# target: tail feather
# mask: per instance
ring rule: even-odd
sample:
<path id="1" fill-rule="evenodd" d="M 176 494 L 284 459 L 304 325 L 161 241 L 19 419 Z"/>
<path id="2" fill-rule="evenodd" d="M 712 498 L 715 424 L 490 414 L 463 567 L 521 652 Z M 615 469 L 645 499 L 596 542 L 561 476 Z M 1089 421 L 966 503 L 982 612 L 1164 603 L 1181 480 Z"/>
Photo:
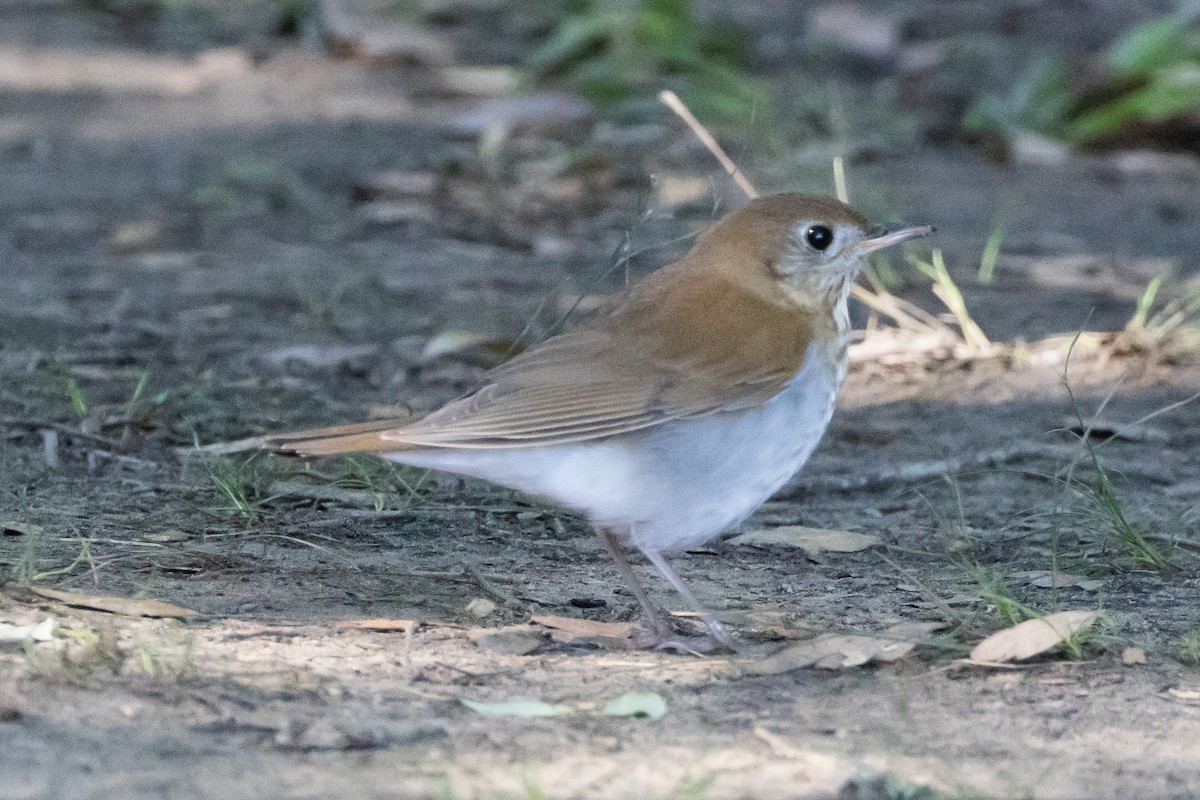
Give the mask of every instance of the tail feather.
<path id="1" fill-rule="evenodd" d="M 305 457 L 312 457 L 351 453 L 371 453 L 394 452 L 407 448 L 402 442 L 383 439 L 383 434 L 403 428 L 409 420 L 387 419 L 294 432 L 265 438 L 261 446 L 265 449 L 278 454 Z"/>

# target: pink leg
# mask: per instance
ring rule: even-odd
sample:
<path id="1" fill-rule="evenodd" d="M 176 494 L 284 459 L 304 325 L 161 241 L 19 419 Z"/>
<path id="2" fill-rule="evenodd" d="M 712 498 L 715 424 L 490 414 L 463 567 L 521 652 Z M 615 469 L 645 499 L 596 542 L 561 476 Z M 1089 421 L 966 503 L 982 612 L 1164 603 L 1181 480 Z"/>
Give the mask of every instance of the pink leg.
<path id="1" fill-rule="evenodd" d="M 693 652 L 707 652 L 720 647 L 730 650 L 735 650 L 732 638 L 721 623 L 702 606 L 661 554 L 656 552 L 642 551 L 693 610 L 699 612 L 708 630 L 708 637 L 681 637 L 672 633 L 668 623 L 661 613 L 652 603 L 636 577 L 622 548 L 622 544 L 617 533 L 609 529 L 596 527 L 596 532 L 607 549 L 626 583 L 642 607 L 651 627 L 652 640 L 648 645 L 660 649 L 670 649 Z"/>

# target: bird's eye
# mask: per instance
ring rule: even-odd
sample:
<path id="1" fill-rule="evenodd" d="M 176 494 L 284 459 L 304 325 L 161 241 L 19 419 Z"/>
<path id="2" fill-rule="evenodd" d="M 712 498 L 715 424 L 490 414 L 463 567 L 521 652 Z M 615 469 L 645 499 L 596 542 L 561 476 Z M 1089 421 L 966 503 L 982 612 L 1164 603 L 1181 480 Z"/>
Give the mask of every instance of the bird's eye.
<path id="1" fill-rule="evenodd" d="M 824 251 L 829 247 L 833 240 L 834 236 L 832 230 L 828 227 L 824 225 L 813 225 L 808 228 L 804 235 L 804 238 L 807 244 L 817 251 Z"/>

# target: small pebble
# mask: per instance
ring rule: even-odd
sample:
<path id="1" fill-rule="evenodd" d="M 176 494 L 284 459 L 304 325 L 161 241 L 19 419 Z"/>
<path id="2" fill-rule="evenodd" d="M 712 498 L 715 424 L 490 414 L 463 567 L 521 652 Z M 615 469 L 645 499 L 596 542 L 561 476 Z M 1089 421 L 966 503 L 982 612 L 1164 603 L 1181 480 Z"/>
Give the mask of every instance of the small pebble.
<path id="1" fill-rule="evenodd" d="M 496 604 L 491 600 L 484 598 L 476 598 L 467 603 L 466 610 L 469 614 L 478 619 L 483 619 L 491 615 L 496 610 Z"/>

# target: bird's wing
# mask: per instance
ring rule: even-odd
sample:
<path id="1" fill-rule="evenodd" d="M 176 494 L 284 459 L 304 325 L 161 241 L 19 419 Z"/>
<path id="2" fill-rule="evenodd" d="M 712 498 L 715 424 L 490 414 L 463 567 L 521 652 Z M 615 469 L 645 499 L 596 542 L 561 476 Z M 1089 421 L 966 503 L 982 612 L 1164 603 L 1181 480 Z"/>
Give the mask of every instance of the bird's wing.
<path id="1" fill-rule="evenodd" d="M 607 316 L 552 339 L 494 370 L 489 383 L 472 395 L 451 404 L 413 424 L 380 434 L 383 442 L 416 447 L 502 447 L 561 444 L 611 436 L 683 418 L 756 405 L 776 395 L 801 366 L 814 335 L 811 315 L 712 281 L 657 280 Z"/>
<path id="2" fill-rule="evenodd" d="M 639 290 L 608 314 L 552 338 L 492 371 L 488 383 L 476 392 L 411 424 L 384 421 L 294 434 L 269 442 L 270 449 L 313 455 L 347 452 L 392 452 L 414 448 L 496 448 L 562 444 L 610 437 L 674 420 L 757 405 L 773 397 L 800 368 L 818 332 L 813 316 L 777 300 L 740 291 L 718 280 L 681 280 L 666 269 L 643 281 Z"/>

